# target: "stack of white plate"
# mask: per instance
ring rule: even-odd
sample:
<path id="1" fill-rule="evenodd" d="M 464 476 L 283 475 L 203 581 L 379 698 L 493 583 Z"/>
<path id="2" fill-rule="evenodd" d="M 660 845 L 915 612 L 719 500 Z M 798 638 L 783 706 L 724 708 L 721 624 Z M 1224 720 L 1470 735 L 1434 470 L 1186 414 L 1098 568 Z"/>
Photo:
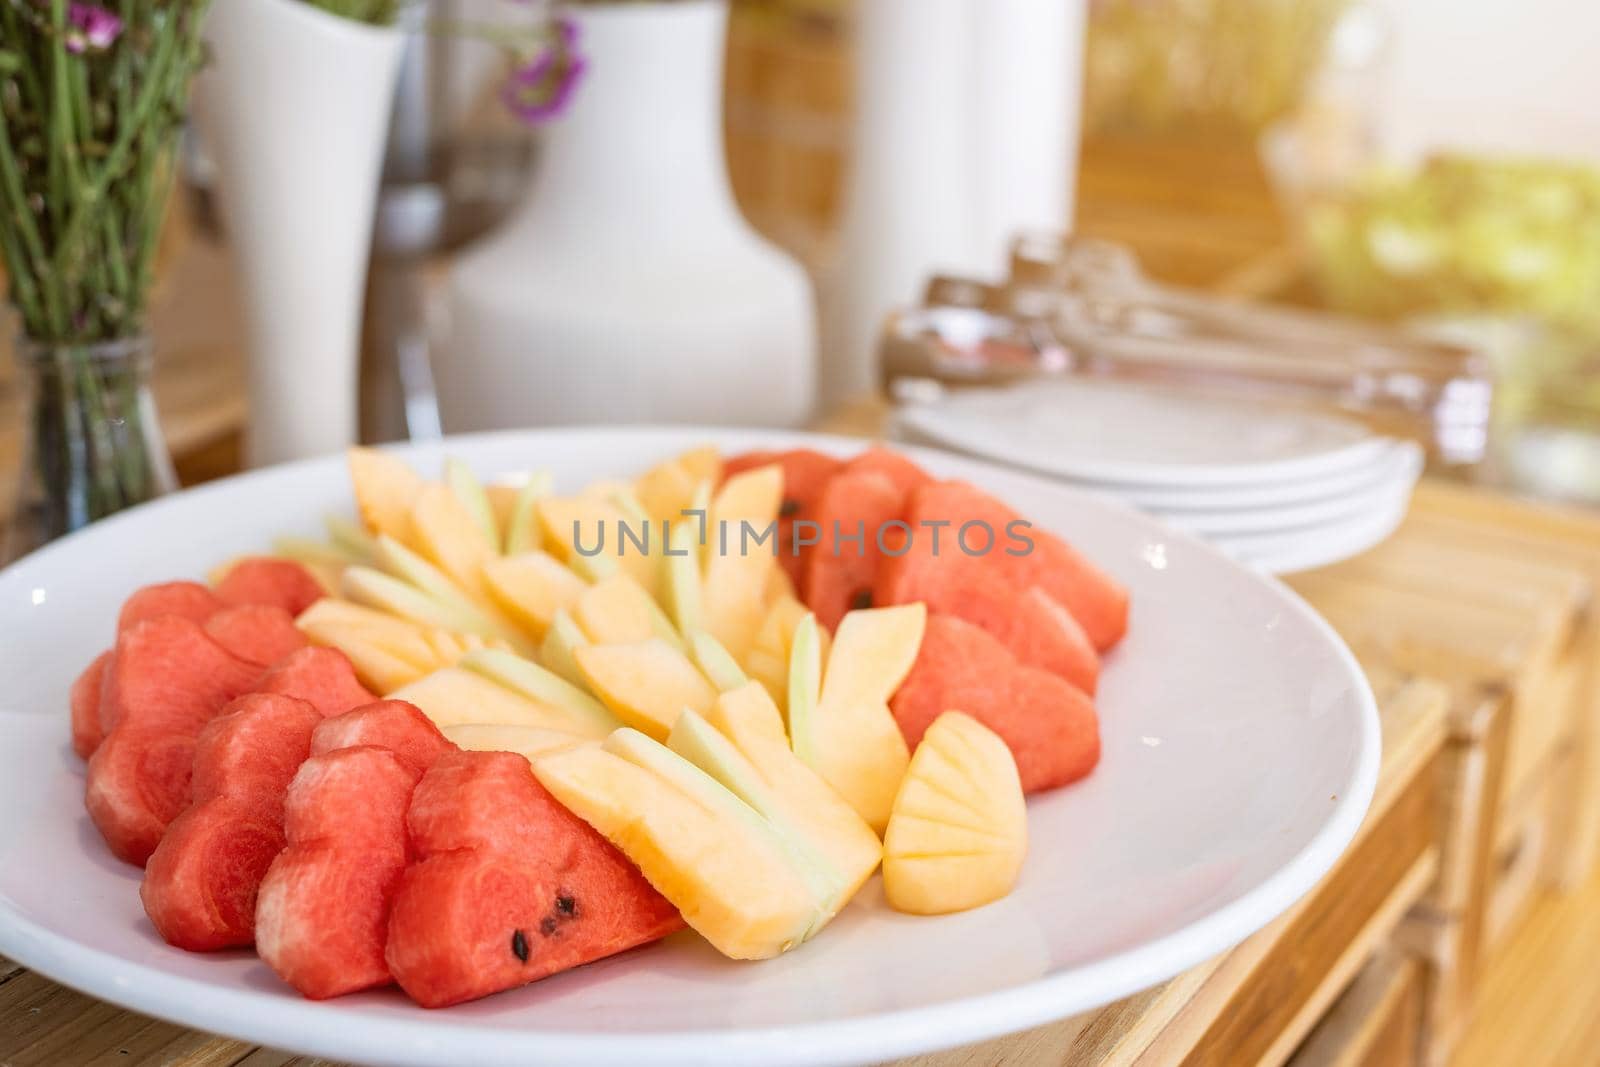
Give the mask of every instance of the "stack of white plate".
<path id="1" fill-rule="evenodd" d="M 1123 498 L 1174 526 L 1205 537 L 1237 559 L 1267 573 L 1288 573 L 1322 566 L 1356 555 L 1386 538 L 1402 520 L 1424 460 L 1417 445 L 1374 434 L 1359 421 L 1190 391 L 1068 379 L 1003 388 L 950 391 L 897 410 L 896 436 L 1011 464 Z"/>

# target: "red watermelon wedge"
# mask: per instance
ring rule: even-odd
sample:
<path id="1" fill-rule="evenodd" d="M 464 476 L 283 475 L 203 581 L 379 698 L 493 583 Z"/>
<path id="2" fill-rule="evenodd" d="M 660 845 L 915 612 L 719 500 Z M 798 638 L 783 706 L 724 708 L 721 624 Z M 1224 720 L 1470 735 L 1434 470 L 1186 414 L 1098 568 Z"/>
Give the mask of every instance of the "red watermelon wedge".
<path id="1" fill-rule="evenodd" d="M 118 617 L 117 630 L 119 634 L 128 631 L 141 622 L 166 615 L 176 615 L 201 624 L 225 605 L 208 587 L 192 581 L 174 581 L 144 587 L 132 594 L 124 604 Z"/>
<path id="2" fill-rule="evenodd" d="M 394 901 L 386 952 L 389 967 L 404 991 L 425 1008 L 443 1007 L 502 991 L 653 941 L 682 927 L 681 916 L 610 843 L 562 807 L 536 781 L 526 758 L 508 753 L 457 752 L 438 760 L 417 786 L 407 820 L 416 860 L 406 871 Z"/>
<path id="3" fill-rule="evenodd" d="M 365 745 L 388 749 L 404 764 L 420 776 L 439 758 L 456 748 L 429 718 L 414 705 L 401 700 L 381 700 L 326 719 L 316 729 L 311 742 L 311 754 L 317 755 L 343 748 Z"/>
<path id="4" fill-rule="evenodd" d="M 257 890 L 270 865 L 284 846 L 284 798 L 289 782 L 309 753 L 312 732 L 322 718 L 311 704 L 289 697 L 253 693 L 233 701 L 199 731 L 193 764 L 193 804 L 174 820 L 147 863 L 140 893 L 146 912 L 160 935 L 171 944 L 194 952 L 253 944 Z"/>
<path id="5" fill-rule="evenodd" d="M 87 760 L 98 746 L 102 738 L 99 707 L 104 681 L 114 654 L 110 649 L 96 657 L 74 682 L 70 690 L 71 728 L 73 748 L 80 757 Z"/>
<path id="6" fill-rule="evenodd" d="M 848 462 L 843 470 L 848 473 L 873 473 L 888 478 L 904 498 L 914 490 L 932 481 L 932 477 L 914 462 L 902 454 L 880 446 L 872 446 L 862 452 Z"/>
<path id="7" fill-rule="evenodd" d="M 905 496 L 887 476 L 869 470 L 858 472 L 847 470 L 830 479 L 818 499 L 814 513 L 821 528 L 821 542 L 808 551 L 802 584 L 803 598 L 821 624 L 833 630 L 848 611 L 872 606 L 874 584 L 882 557 L 878 534 L 890 522 L 901 518 Z"/>
<path id="8" fill-rule="evenodd" d="M 392 896 L 408 860 L 404 818 L 418 776 L 391 752 L 374 746 L 357 746 L 310 757 L 302 765 L 288 788 L 285 801 L 285 849 L 273 860 L 260 886 L 255 915 L 257 953 L 285 982 L 310 999 L 324 999 L 390 983 L 391 977 L 383 956 Z"/>
<path id="9" fill-rule="evenodd" d="M 167 826 L 189 804 L 193 751 L 199 730 L 229 701 L 254 689 L 261 668 L 233 655 L 209 637 L 200 625 L 180 615 L 163 615 L 141 623 L 121 635 L 104 684 L 99 710 L 104 737 L 89 761 L 85 797 L 87 811 L 116 856 L 141 866 L 158 844 Z"/>
<path id="10" fill-rule="evenodd" d="M 230 567 L 216 588 L 216 595 L 222 601 L 230 605 L 256 604 L 277 606 L 294 617 L 327 594 L 321 584 L 305 567 L 291 560 L 271 557 L 250 557 L 238 561 Z"/>
<path id="11" fill-rule="evenodd" d="M 784 495 L 778 523 L 778 556 L 780 564 L 798 591 L 804 578 L 804 561 L 811 548 L 803 547 L 796 553 L 794 544 L 795 524 L 801 521 L 815 522 L 815 504 L 828 480 L 842 468 L 842 461 L 811 449 L 796 449 L 785 451 L 758 451 L 745 453 L 728 458 L 724 465 L 724 479 L 745 471 L 776 463 L 783 467 Z M 803 528 L 815 535 L 815 529 Z"/>
<path id="12" fill-rule="evenodd" d="M 204 625 L 208 635 L 235 655 L 266 668 L 307 645 L 307 640 L 294 624 L 294 618 L 280 607 L 262 604 L 246 604 L 224 608 L 205 621 Z"/>
<path id="13" fill-rule="evenodd" d="M 377 697 L 361 685 L 348 658 L 336 649 L 320 646 L 308 646 L 295 651 L 277 662 L 261 677 L 258 689 L 262 692 L 293 696 L 310 702 L 325 716 L 332 716 L 377 701 Z"/>
<path id="14" fill-rule="evenodd" d="M 1022 520 L 1017 513 L 987 493 L 963 482 L 948 481 L 927 484 L 911 493 L 905 518 L 914 531 L 910 550 L 880 566 L 875 597 L 880 604 L 898 604 L 927 599 L 931 610 L 941 610 L 930 596 L 979 567 L 991 570 L 1018 592 L 1037 586 L 1072 613 L 1097 651 L 1107 651 L 1119 641 L 1126 630 L 1129 606 L 1127 590 L 1051 533 Z M 943 524 L 937 552 L 931 534 L 934 524 Z M 961 550 L 962 528 L 967 528 L 966 551 Z"/>
<path id="15" fill-rule="evenodd" d="M 1097 717 L 1092 702 L 1081 691 L 1050 672 L 1021 665 L 1006 647 L 983 629 L 950 615 L 930 614 L 920 651 L 911 671 L 890 704 L 908 744 L 914 749 L 932 722 L 946 710 L 959 710 L 982 722 L 1002 738 L 1014 754 L 1024 791 L 1033 792 L 1066 784 L 1087 775 L 1098 761 L 1100 750 Z"/>

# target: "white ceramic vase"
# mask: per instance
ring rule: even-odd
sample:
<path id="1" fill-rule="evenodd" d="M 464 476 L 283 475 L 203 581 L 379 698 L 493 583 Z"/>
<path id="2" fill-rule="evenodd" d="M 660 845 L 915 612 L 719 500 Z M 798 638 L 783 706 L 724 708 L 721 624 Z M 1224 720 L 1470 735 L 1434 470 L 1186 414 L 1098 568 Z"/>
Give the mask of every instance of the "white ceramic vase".
<path id="1" fill-rule="evenodd" d="M 871 393 L 876 388 L 878 337 L 887 312 L 917 299 L 929 274 L 940 271 L 988 278 L 1003 272 L 1008 242 L 1018 230 L 1066 231 L 1072 217 L 1081 106 L 1082 54 L 1087 0 L 864 0 L 856 9 L 856 113 L 839 251 L 824 283 L 823 407 Z"/>
<path id="2" fill-rule="evenodd" d="M 245 458 L 253 467 L 336 450 L 356 441 L 360 329 L 376 196 L 404 34 L 394 27 L 376 27 L 329 15 L 302 0 L 216 0 L 205 27 L 212 60 L 196 86 L 196 109 L 205 145 L 215 161 L 222 208 L 243 289 L 248 332 L 250 413 Z"/>
<path id="3" fill-rule="evenodd" d="M 721 126 L 722 71 L 727 14 L 726 0 L 679 0 L 672 2 L 573 6 L 587 67 L 567 113 L 550 127 L 527 201 L 504 228 L 460 256 L 450 277 L 449 336 L 434 366 L 444 428 L 453 431 L 577 423 L 700 422 L 781 426 L 801 423 L 812 411 L 815 385 L 815 324 L 811 285 L 800 265 L 755 233 L 735 205 L 724 161 Z"/>

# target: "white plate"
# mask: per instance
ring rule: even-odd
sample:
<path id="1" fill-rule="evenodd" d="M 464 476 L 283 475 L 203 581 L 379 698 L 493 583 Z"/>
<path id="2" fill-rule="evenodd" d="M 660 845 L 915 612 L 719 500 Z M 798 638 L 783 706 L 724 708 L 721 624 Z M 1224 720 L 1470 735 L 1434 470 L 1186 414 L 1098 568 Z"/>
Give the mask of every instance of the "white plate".
<path id="1" fill-rule="evenodd" d="M 1409 503 L 1409 492 L 1405 498 L 1394 500 L 1370 513 L 1324 525 L 1256 537 L 1216 537 L 1212 541 L 1231 557 L 1263 573 L 1285 575 L 1331 565 L 1361 554 L 1390 537 L 1405 518 Z"/>
<path id="2" fill-rule="evenodd" d="M 1415 442 L 1390 440 L 1384 450 L 1366 463 L 1319 477 L 1256 485 L 1181 487 L 1140 486 L 1098 486 L 1144 509 L 1169 514 L 1190 511 L 1248 510 L 1318 503 L 1364 491 L 1396 475 L 1398 471 L 1414 466 L 1420 469 L 1424 462 L 1424 452 Z"/>
<path id="3" fill-rule="evenodd" d="M 779 960 L 747 965 L 724 960 L 691 934 L 466 1006 L 426 1013 L 390 990 L 313 1004 L 294 995 L 248 952 L 196 956 L 165 946 L 152 932 L 137 901 L 139 872 L 110 858 L 81 809 L 82 769 L 68 747 L 67 692 L 71 679 L 109 639 L 118 603 L 149 580 L 201 575 L 209 564 L 265 546 L 277 532 L 316 533 L 323 512 L 350 507 L 343 463 L 331 458 L 253 473 L 142 506 L 38 552 L 0 577 L 0 952 L 57 980 L 129 1008 L 206 1030 L 336 1059 L 389 1064 L 816 1064 L 870 1062 L 983 1039 L 1093 1008 L 1164 980 L 1236 943 L 1280 913 L 1328 870 L 1360 824 L 1377 777 L 1380 727 L 1370 691 L 1353 658 L 1326 624 L 1284 587 L 1230 562 L 1215 550 L 1115 503 L 1035 478 L 930 451 L 917 457 L 937 474 L 967 478 L 1024 507 L 1031 520 L 1062 533 L 1132 588 L 1134 621 L 1127 641 L 1107 659 L 1100 698 L 1104 760 L 1085 782 L 1031 800 L 1030 851 L 1019 886 L 1005 901 L 964 914 L 928 920 L 888 911 L 876 879 L 819 939 Z M 429 471 L 448 450 L 488 477 L 547 465 L 564 488 L 640 470 L 663 457 L 709 439 L 728 449 L 807 443 L 841 453 L 860 446 L 842 439 L 723 430 L 554 431 L 464 438 L 402 452 Z"/>
<path id="4" fill-rule="evenodd" d="M 1358 467 L 1385 452 L 1387 442 L 1353 420 L 1185 391 L 1078 380 L 1059 380 L 1001 388 L 977 388 L 952 391 L 938 399 L 901 408 L 896 413 L 898 429 L 912 438 L 1063 478 L 1112 486 L 1240 486 L 1308 479 Z"/>
<path id="5" fill-rule="evenodd" d="M 1346 494 L 1307 502 L 1251 509 L 1164 511 L 1156 509 L 1154 513 L 1172 526 L 1215 540 L 1219 538 L 1283 533 L 1315 527 L 1356 521 L 1366 516 L 1390 512 L 1409 499 L 1422 467 L 1420 450 L 1400 452 L 1401 462 L 1394 471 L 1376 483 Z"/>

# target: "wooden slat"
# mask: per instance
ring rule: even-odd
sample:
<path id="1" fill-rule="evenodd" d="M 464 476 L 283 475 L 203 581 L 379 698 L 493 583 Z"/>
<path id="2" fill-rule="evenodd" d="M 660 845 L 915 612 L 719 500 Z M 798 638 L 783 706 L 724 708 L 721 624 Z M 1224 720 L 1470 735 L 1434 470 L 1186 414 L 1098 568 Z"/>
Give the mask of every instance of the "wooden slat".
<path id="1" fill-rule="evenodd" d="M 1414 1062 L 1420 1014 L 1421 969 L 1415 960 L 1386 952 L 1372 960 L 1289 1061 L 1290 1067 L 1398 1067 Z"/>
<path id="2" fill-rule="evenodd" d="M 1577 684 L 1580 699 L 1574 710 L 1572 792 L 1558 811 L 1552 832 L 1560 841 L 1557 864 L 1547 872 L 1560 886 L 1569 889 L 1584 882 L 1600 857 L 1600 606 L 1595 602 L 1600 596 L 1600 512 L 1509 499 L 1499 494 L 1476 492 L 1451 485 L 1426 481 L 1418 487 L 1413 512 L 1442 534 L 1506 556 L 1531 556 L 1560 562 L 1585 571 L 1590 581 L 1590 604 L 1571 645 L 1574 653 L 1586 665 Z"/>
<path id="3" fill-rule="evenodd" d="M 1319 1005 L 1329 1003 L 1365 960 L 1367 954 L 1352 955 L 1361 949 L 1369 951 L 1421 894 L 1433 872 L 1436 780 L 1430 771 L 1417 776 L 1384 819 L 1383 825 L 1355 847 L 1316 894 L 1325 900 L 1339 902 L 1338 907 L 1298 908 L 1275 947 L 1228 998 L 1228 1010 L 1208 1022 L 1195 1042 L 1180 1059 L 1177 1048 L 1153 1048 L 1151 1062 L 1182 1062 L 1186 1067 L 1282 1062 L 1315 1021 Z"/>
<path id="4" fill-rule="evenodd" d="M 1576 1067 L 1595 1063 L 1600 1041 L 1600 965 L 1600 872 L 1596 872 L 1575 895 L 1540 894 L 1516 933 L 1489 957 L 1471 1021 L 1457 1044 L 1451 1067 Z"/>

